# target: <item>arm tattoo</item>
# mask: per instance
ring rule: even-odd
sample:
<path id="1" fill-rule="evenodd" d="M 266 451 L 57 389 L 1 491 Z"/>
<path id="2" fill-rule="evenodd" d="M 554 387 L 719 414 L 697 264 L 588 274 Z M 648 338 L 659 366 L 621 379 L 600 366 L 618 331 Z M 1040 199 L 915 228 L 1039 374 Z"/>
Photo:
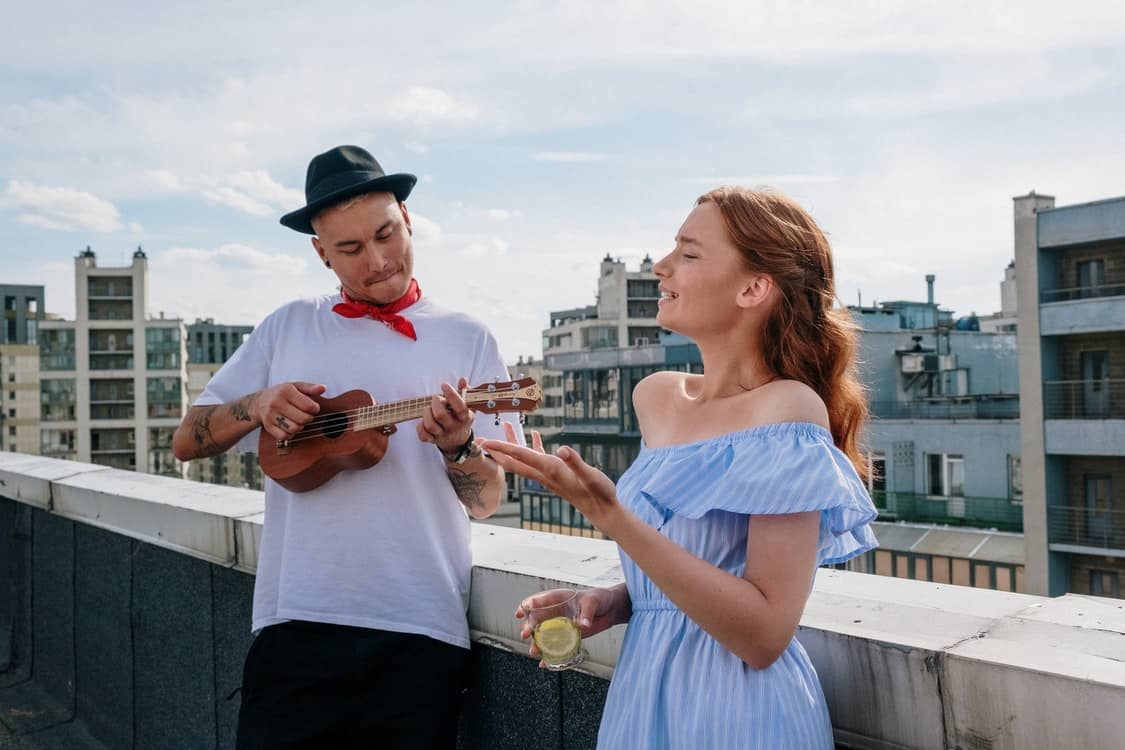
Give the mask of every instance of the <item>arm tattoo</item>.
<path id="1" fill-rule="evenodd" d="M 251 397 L 247 396 L 231 404 L 231 412 L 236 421 L 251 421 L 252 419 L 249 408 Z"/>
<path id="2" fill-rule="evenodd" d="M 470 511 L 484 508 L 484 502 L 481 497 L 481 492 L 487 483 L 484 479 L 479 479 L 475 473 L 469 473 L 457 468 L 450 468 L 447 473 L 460 502 Z"/>
<path id="3" fill-rule="evenodd" d="M 201 407 L 203 408 L 192 421 L 191 428 L 192 435 L 199 450 L 199 455 L 203 457 L 217 455 L 221 450 L 212 435 L 210 426 L 211 418 L 218 406 Z"/>

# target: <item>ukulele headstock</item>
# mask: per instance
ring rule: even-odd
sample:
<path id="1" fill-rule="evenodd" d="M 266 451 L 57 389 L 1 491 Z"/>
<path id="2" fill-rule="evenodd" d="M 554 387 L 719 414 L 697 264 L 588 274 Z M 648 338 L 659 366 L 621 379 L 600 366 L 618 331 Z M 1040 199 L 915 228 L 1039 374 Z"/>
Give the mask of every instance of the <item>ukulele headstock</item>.
<path id="1" fill-rule="evenodd" d="M 533 378 L 526 377 L 516 380 L 495 382 L 467 389 L 463 394 L 463 398 L 470 409 L 492 414 L 511 412 L 529 412 L 538 408 L 542 399 L 542 388 Z"/>

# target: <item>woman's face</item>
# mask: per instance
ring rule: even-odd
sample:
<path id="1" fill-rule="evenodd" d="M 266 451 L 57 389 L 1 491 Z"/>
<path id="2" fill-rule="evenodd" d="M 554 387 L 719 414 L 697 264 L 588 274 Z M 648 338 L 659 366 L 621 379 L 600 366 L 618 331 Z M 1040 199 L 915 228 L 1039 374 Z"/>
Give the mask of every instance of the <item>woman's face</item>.
<path id="1" fill-rule="evenodd" d="M 746 268 L 742 257 L 729 237 L 719 209 L 714 203 L 704 203 L 695 207 L 678 230 L 674 249 L 654 265 L 654 271 L 660 280 L 661 295 L 657 320 L 663 327 L 692 338 L 728 330 L 739 318 L 741 308 L 738 303 L 739 295 L 753 276 Z"/>

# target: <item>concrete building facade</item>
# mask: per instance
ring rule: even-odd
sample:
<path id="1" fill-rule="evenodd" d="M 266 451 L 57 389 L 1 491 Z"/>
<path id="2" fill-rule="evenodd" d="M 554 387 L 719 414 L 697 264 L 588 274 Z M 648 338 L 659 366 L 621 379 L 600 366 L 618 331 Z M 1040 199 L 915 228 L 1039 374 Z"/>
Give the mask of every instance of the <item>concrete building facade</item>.
<path id="1" fill-rule="evenodd" d="M 172 454 L 172 434 L 181 421 L 187 401 L 186 330 L 181 319 L 151 318 L 146 313 L 149 298 L 147 258 L 141 247 L 134 253 L 130 267 L 98 267 L 96 254 L 88 247 L 75 260 L 76 320 L 44 320 L 40 325 L 41 454 L 149 473 L 184 476 L 186 469 Z"/>
<path id="2" fill-rule="evenodd" d="M 1125 589 L 1125 233 L 1125 197 L 1057 207 L 1054 197 L 1032 193 L 1014 198 L 1014 242 L 1018 288 L 1023 478 L 1028 587 L 1031 593 L 1055 595 L 1069 592 L 1120 597 Z"/>
<path id="3" fill-rule="evenodd" d="M 40 445 L 40 404 L 39 349 L 33 344 L 0 344 L 0 427 L 0 451 L 38 454 Z"/>

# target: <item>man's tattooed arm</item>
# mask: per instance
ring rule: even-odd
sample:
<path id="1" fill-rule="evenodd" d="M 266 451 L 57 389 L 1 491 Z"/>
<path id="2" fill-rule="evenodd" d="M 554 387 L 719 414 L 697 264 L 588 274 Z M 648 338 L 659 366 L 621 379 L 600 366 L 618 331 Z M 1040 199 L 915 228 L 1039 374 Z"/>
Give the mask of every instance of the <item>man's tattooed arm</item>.
<path id="1" fill-rule="evenodd" d="M 457 467 L 450 467 L 447 473 L 459 500 L 473 515 L 482 512 L 485 508 L 485 503 L 482 497 L 482 491 L 487 484 L 486 480 L 473 473 L 467 472 Z"/>
<path id="2" fill-rule="evenodd" d="M 493 459 L 482 452 L 479 446 L 473 445 L 469 456 L 462 464 L 455 464 L 447 461 L 447 475 L 459 500 L 473 518 L 480 519 L 490 516 L 497 508 L 507 490 L 503 471 Z"/>
<path id="3" fill-rule="evenodd" d="M 257 394 L 252 394 L 226 404 L 191 407 L 174 435 L 173 447 L 176 457 L 183 461 L 219 455 L 229 449 L 255 426 L 254 401 Z"/>
<path id="4" fill-rule="evenodd" d="M 246 396 L 239 400 L 232 403 L 230 407 L 232 416 L 238 421 L 251 421 L 252 417 L 250 413 L 250 406 L 253 396 Z"/>
<path id="5" fill-rule="evenodd" d="M 220 406 L 210 406 L 200 407 L 198 411 L 193 410 L 189 412 L 188 417 L 186 421 L 190 420 L 191 433 L 198 453 L 197 457 L 207 457 L 219 454 L 223 450 L 216 442 L 211 432 L 211 420 L 214 413 Z"/>

